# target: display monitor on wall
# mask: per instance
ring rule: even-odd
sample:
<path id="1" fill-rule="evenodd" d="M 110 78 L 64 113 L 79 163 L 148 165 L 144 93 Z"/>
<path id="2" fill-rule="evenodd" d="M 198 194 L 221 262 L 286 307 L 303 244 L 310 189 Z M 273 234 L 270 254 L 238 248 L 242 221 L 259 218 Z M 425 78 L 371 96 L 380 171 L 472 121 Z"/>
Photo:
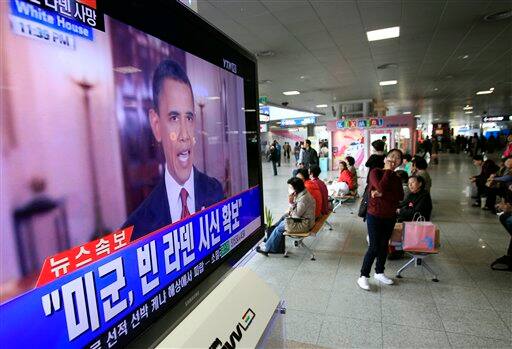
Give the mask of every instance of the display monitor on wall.
<path id="1" fill-rule="evenodd" d="M 18 346 L 31 343 L 44 347 L 110 347 L 128 344 L 162 315 L 175 311 L 184 297 L 211 277 L 220 278 L 219 266 L 233 263 L 262 237 L 262 203 L 256 63 L 254 57 L 181 4 L 173 1 L 59 1 L 11 0 L 0 3 L 2 57 L 0 205 L 1 224 L 0 265 L 0 341 Z"/>

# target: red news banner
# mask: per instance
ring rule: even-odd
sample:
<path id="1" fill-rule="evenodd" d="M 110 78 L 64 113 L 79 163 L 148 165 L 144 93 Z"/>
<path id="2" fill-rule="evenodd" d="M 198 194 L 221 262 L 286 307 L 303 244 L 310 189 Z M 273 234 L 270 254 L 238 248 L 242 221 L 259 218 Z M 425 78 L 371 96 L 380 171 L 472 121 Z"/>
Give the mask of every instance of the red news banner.
<path id="1" fill-rule="evenodd" d="M 99 239 L 92 241 L 80 246 L 77 246 L 71 249 L 46 258 L 43 265 L 42 269 L 37 281 L 36 287 L 42 286 L 83 267 L 96 261 L 127 246 L 130 242 L 133 229 L 133 226 L 116 231 Z"/>

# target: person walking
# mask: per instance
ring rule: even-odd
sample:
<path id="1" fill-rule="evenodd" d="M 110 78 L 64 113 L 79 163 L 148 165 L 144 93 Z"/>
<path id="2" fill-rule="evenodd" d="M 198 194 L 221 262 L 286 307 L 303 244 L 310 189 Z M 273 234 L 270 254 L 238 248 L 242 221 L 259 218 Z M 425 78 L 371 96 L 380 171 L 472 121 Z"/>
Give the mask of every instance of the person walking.
<path id="1" fill-rule="evenodd" d="M 319 163 L 318 154 L 315 149 L 314 150 L 311 146 L 311 142 L 308 138 L 305 142 L 305 145 L 303 154 L 302 161 L 304 168 L 308 169 L 312 165 L 318 165 Z"/>
<path id="2" fill-rule="evenodd" d="M 277 176 L 277 159 L 278 161 L 277 153 L 277 149 L 273 144 L 270 148 L 270 155 L 269 157 L 272 164 L 274 176 Z"/>
<path id="3" fill-rule="evenodd" d="M 369 241 L 369 245 L 362 264 L 360 277 L 357 281 L 358 286 L 364 290 L 370 290 L 369 279 L 372 266 L 376 259 L 376 265 L 374 278 L 384 284 L 390 285 L 394 282 L 384 274 L 385 264 L 387 257 L 389 240 L 397 219 L 397 211 L 400 201 L 403 200 L 404 194 L 400 178 L 396 175 L 395 170 L 402 162 L 403 156 L 402 152 L 398 149 L 391 149 L 385 159 L 384 169 L 375 168 L 371 170 L 369 178 L 369 196 L 367 214 L 366 218 Z"/>
<path id="4" fill-rule="evenodd" d="M 293 150 L 296 164 L 299 162 L 299 156 L 301 149 L 300 143 L 298 142 L 296 142 Z"/>

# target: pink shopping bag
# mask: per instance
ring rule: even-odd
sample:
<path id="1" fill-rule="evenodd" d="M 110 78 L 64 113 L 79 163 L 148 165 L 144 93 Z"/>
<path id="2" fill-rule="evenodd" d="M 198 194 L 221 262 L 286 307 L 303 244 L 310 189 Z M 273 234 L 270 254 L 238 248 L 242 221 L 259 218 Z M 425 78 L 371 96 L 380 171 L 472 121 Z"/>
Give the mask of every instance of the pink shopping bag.
<path id="1" fill-rule="evenodd" d="M 436 227 L 433 223 L 429 222 L 421 221 L 415 221 L 411 222 L 404 222 L 403 239 L 403 251 L 431 252 L 433 253 L 437 252 L 437 248 L 436 243 L 437 239 L 436 232 Z"/>

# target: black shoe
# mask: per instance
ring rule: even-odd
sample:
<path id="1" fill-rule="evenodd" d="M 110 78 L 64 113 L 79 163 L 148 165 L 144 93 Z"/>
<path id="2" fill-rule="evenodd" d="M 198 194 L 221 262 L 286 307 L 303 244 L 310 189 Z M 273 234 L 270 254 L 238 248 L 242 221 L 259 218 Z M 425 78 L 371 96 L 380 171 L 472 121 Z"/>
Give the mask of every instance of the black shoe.
<path id="1" fill-rule="evenodd" d="M 255 250 L 257 250 L 255 251 L 266 256 L 267 258 L 269 253 L 265 251 L 263 251 L 258 245 L 258 248 L 257 246 Z"/>

